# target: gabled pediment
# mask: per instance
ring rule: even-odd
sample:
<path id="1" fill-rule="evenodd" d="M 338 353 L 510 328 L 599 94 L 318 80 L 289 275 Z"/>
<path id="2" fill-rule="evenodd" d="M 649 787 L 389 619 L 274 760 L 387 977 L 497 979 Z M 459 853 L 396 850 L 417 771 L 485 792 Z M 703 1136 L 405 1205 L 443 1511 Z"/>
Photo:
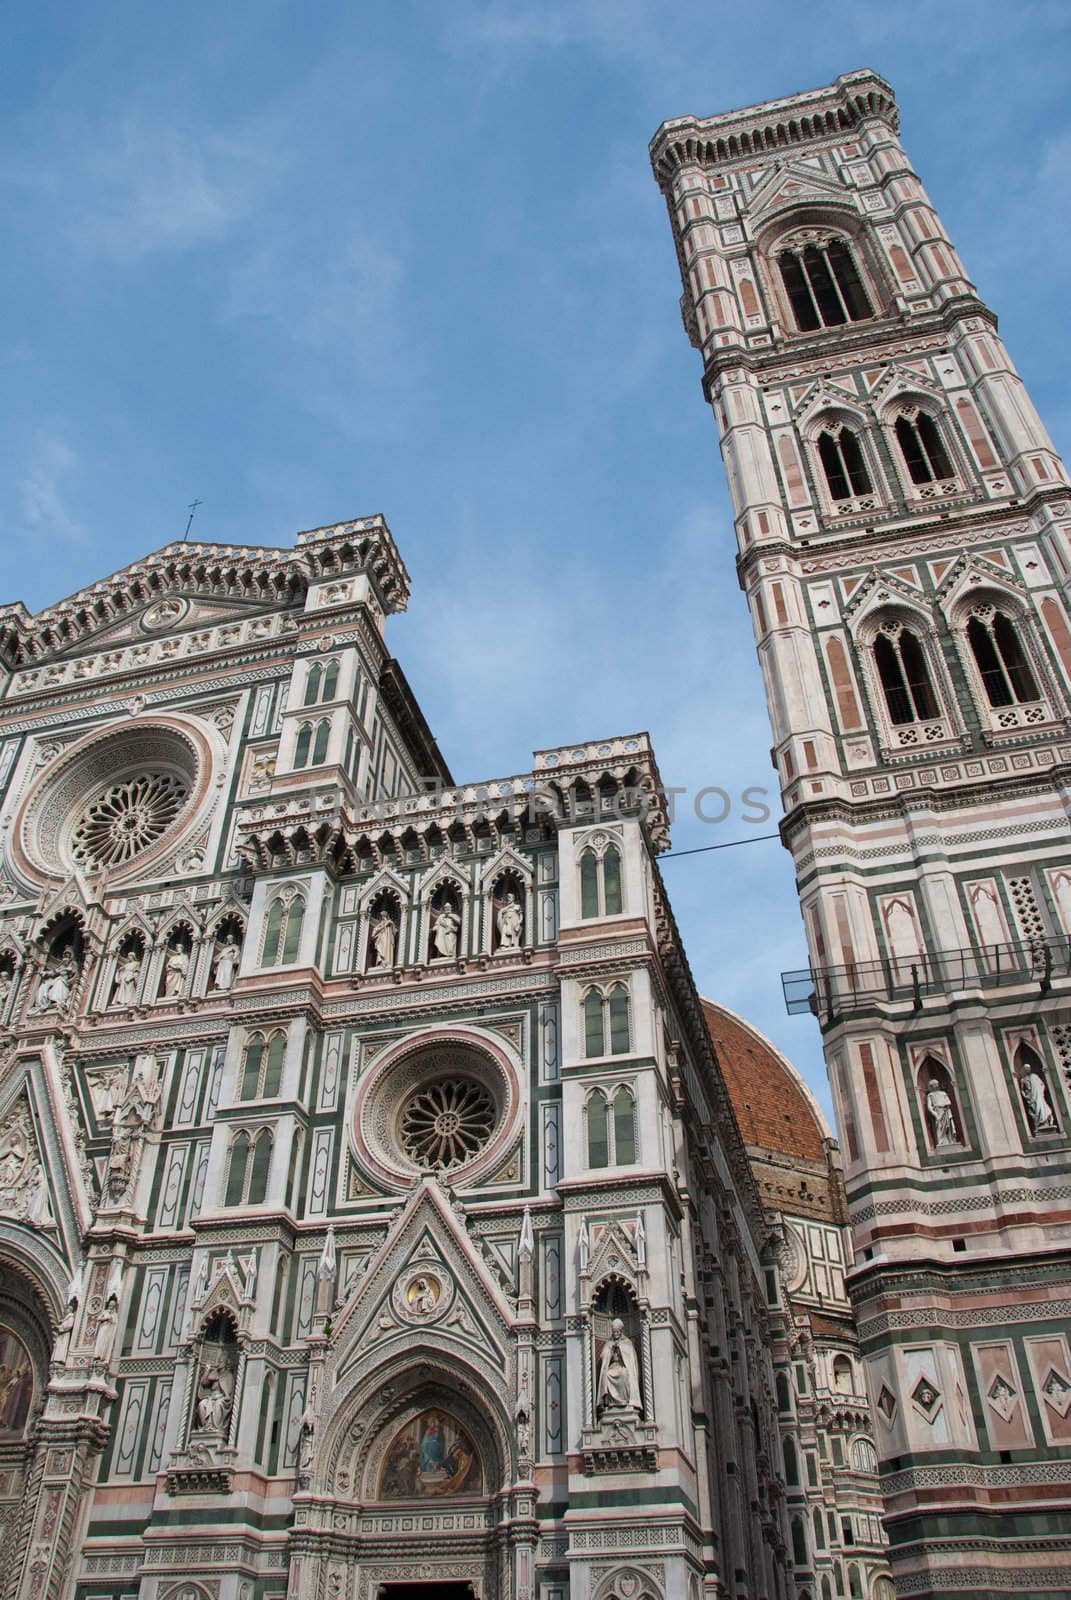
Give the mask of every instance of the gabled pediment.
<path id="1" fill-rule="evenodd" d="M 175 632 L 206 628 L 231 622 L 238 624 L 257 616 L 269 616 L 278 609 L 278 601 L 255 606 L 243 601 L 222 601 L 208 594 L 185 593 L 181 591 L 141 606 L 110 625 L 106 625 L 54 652 L 57 659 L 83 654 L 90 650 L 120 649 L 132 645 L 149 645 L 154 638 Z"/>
<path id="2" fill-rule="evenodd" d="M 418 1186 L 369 1263 L 336 1320 L 331 1363 L 335 1382 L 342 1382 L 350 1371 L 372 1351 L 405 1350 L 424 1344 L 450 1348 L 494 1372 L 506 1373 L 510 1357 L 510 1330 L 516 1313 L 437 1182 L 428 1177 Z"/>
<path id="3" fill-rule="evenodd" d="M 844 185 L 807 163 L 792 161 L 774 168 L 757 187 L 749 207 L 749 213 L 756 224 L 776 213 L 810 205 L 834 202 L 842 207 L 851 204 Z"/>

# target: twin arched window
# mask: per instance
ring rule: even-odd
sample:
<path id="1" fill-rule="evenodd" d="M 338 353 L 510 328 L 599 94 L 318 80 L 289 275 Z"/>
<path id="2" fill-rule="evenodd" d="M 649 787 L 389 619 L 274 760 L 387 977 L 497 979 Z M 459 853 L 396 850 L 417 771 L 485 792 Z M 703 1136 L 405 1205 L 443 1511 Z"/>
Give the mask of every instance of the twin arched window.
<path id="1" fill-rule="evenodd" d="M 916 634 L 896 620 L 884 623 L 874 642 L 874 657 L 890 721 L 895 725 L 932 720 L 940 716 L 940 709 L 931 682 L 924 649 Z"/>
<path id="2" fill-rule="evenodd" d="M 913 483 L 921 485 L 955 478 L 955 472 L 937 421 L 926 411 L 918 409 L 911 413 L 902 413 L 895 421 L 895 433 L 907 473 Z M 827 425 L 817 437 L 817 448 L 830 497 L 836 503 L 873 493 L 873 485 L 858 434 L 846 426 Z"/>
<path id="3" fill-rule="evenodd" d="M 296 770 L 311 766 L 321 765 L 326 761 L 330 734 L 330 721 L 325 718 L 315 723 L 304 722 L 300 725 L 295 745 L 293 765 Z"/>
<path id="4" fill-rule="evenodd" d="M 309 706 L 332 700 L 336 695 L 340 669 L 339 661 L 335 659 L 324 663 L 315 663 L 309 670 L 306 680 L 303 706 Z"/>
<path id="5" fill-rule="evenodd" d="M 290 964 L 298 960 L 305 906 L 304 896 L 296 894 L 288 900 L 279 895 L 272 901 L 267 913 L 261 966 L 266 967 Z"/>
<path id="6" fill-rule="evenodd" d="M 280 1091 L 286 1044 L 286 1034 L 280 1031 L 272 1035 L 268 1042 L 261 1034 L 256 1034 L 249 1040 L 245 1052 L 239 1098 L 244 1101 L 276 1097 Z"/>
<path id="7" fill-rule="evenodd" d="M 273 1147 L 272 1133 L 267 1129 L 262 1129 L 253 1139 L 243 1130 L 237 1134 L 231 1146 L 224 1203 L 227 1207 L 262 1204 L 266 1197 Z"/>
<path id="8" fill-rule="evenodd" d="M 624 983 L 612 984 L 606 991 L 590 988 L 584 996 L 583 1005 L 585 1046 L 585 1057 L 589 1058 L 628 1053 L 631 1047 L 628 988 Z"/>
<path id="9" fill-rule="evenodd" d="M 954 472 L 943 443 L 937 423 L 927 412 L 918 409 L 913 416 L 902 414 L 896 420 L 895 431 L 908 473 L 915 484 L 924 484 L 954 477 Z"/>
<path id="10" fill-rule="evenodd" d="M 1005 613 L 988 604 L 976 608 L 970 617 L 967 626 L 967 637 L 990 705 L 995 708 L 1038 700 L 1040 695 L 1015 626 Z"/>
<path id="11" fill-rule="evenodd" d="M 825 326 L 836 326 L 873 317 L 873 311 L 850 249 L 844 241 L 836 237 L 795 250 L 787 250 L 778 255 L 778 265 L 799 331 L 810 331 Z"/>
<path id="12" fill-rule="evenodd" d="M 966 637 L 990 707 L 995 709 L 1038 701 L 1041 695 L 1016 623 L 1007 614 L 988 603 L 975 607 L 967 622 Z M 874 661 L 890 722 L 895 726 L 937 720 L 942 714 L 924 645 L 917 633 L 894 618 L 883 623 L 873 642 Z"/>
<path id="13" fill-rule="evenodd" d="M 581 916 L 585 919 L 621 914 L 623 907 L 621 861 L 620 852 L 611 844 L 600 856 L 590 847 L 582 852 L 580 859 Z"/>
<path id="14" fill-rule="evenodd" d="M 857 435 L 850 428 L 842 427 L 824 430 L 818 437 L 818 450 L 831 496 L 834 502 L 872 493 L 872 486 Z"/>
<path id="15" fill-rule="evenodd" d="M 635 1102 L 631 1089 L 621 1085 L 608 1098 L 607 1091 L 596 1088 L 587 1100 L 586 1115 L 588 1166 L 592 1168 L 635 1164 L 637 1158 L 635 1124 Z"/>

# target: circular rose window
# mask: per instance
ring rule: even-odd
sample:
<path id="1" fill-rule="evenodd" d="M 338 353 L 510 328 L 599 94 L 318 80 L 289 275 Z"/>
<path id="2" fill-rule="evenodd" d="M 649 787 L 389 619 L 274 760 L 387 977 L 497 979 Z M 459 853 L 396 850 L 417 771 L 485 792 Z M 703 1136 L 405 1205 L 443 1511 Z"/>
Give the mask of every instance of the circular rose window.
<path id="1" fill-rule="evenodd" d="M 397 1046 L 379 1058 L 362 1078 L 357 1092 L 353 1130 L 361 1163 L 372 1176 L 393 1186 L 407 1186 L 425 1172 L 445 1176 L 450 1182 L 474 1180 L 499 1164 L 520 1133 L 522 1104 L 516 1070 L 499 1044 L 471 1030 L 458 1029 Z"/>
<path id="2" fill-rule="evenodd" d="M 138 724 L 110 732 L 80 745 L 55 764 L 23 810 L 18 836 L 29 860 L 52 875 L 76 867 L 91 874 L 106 870 L 115 875 L 140 865 L 177 841 L 183 828 L 193 821 L 199 774 L 212 760 L 204 741 L 176 726 Z"/>
<path id="3" fill-rule="evenodd" d="M 472 1077 L 444 1077 L 416 1090 L 402 1105 L 399 1121 L 401 1143 L 407 1155 L 420 1167 L 431 1170 L 457 1167 L 478 1154 L 492 1136 L 497 1118 L 495 1103 L 487 1089 Z"/>
<path id="4" fill-rule="evenodd" d="M 123 864 L 161 838 L 181 813 L 190 792 L 189 783 L 180 775 L 165 771 L 139 775 L 110 785 L 87 805 L 70 832 L 70 853 L 76 862 L 94 869 Z"/>

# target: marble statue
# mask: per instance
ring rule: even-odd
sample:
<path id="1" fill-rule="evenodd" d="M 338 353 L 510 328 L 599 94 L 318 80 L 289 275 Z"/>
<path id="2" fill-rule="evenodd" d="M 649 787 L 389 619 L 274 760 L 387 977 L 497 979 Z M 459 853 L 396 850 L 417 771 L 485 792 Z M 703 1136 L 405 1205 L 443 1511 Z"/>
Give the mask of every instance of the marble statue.
<path id="1" fill-rule="evenodd" d="M 448 901 L 443 905 L 434 918 L 432 928 L 433 946 L 438 956 L 445 958 L 455 958 L 457 951 L 461 919 Z"/>
<path id="2" fill-rule="evenodd" d="M 1057 1131 L 1057 1124 L 1055 1114 L 1047 1093 L 1043 1078 L 1029 1064 L 1019 1077 L 1019 1086 L 1032 1135 Z"/>
<path id="3" fill-rule="evenodd" d="M 240 945 L 230 936 L 218 949 L 215 960 L 213 974 L 213 988 L 218 991 L 229 991 L 233 985 L 236 978 L 241 955 Z"/>
<path id="4" fill-rule="evenodd" d="M 13 974 L 5 969 L 0 969 L 0 1013 L 4 1010 L 12 989 L 13 983 Z"/>
<path id="5" fill-rule="evenodd" d="M 182 996 L 185 992 L 186 980 L 190 962 L 189 954 L 180 945 L 170 948 L 165 964 L 164 996 L 170 998 Z"/>
<path id="6" fill-rule="evenodd" d="M 58 967 L 46 968 L 38 983 L 33 1009 L 34 1013 L 41 1014 L 50 1010 L 66 1011 L 79 975 L 79 969 L 73 949 L 69 946 L 60 955 Z"/>
<path id="7" fill-rule="evenodd" d="M 615 1317 L 611 1322 L 610 1336 L 604 1343 L 599 1361 L 597 1380 L 596 1410 L 601 1411 L 605 1408 L 627 1408 L 639 1413 L 641 1406 L 641 1396 L 637 1355 L 632 1340 L 625 1335 L 623 1320 Z"/>
<path id="8" fill-rule="evenodd" d="M 927 1088 L 926 1108 L 931 1120 L 934 1146 L 940 1146 L 958 1144 L 959 1140 L 951 1098 L 936 1078 L 930 1078 Z"/>
<path id="9" fill-rule="evenodd" d="M 223 1434 L 229 1420 L 234 1389 L 233 1375 L 225 1357 L 210 1359 L 206 1354 L 203 1358 L 199 1376 L 195 1412 L 197 1430 Z"/>
<path id="10" fill-rule="evenodd" d="M 372 923 L 370 930 L 372 943 L 376 957 L 376 965 L 385 968 L 394 967 L 397 936 L 397 932 L 393 919 L 384 907 Z"/>
<path id="11" fill-rule="evenodd" d="M 515 895 L 511 892 L 506 894 L 497 914 L 497 927 L 499 938 L 499 947 L 503 949 L 519 949 L 523 927 L 523 913 Z"/>
<path id="12" fill-rule="evenodd" d="M 141 960 L 132 949 L 122 957 L 117 968 L 114 1004 L 120 1008 L 132 1007 L 137 1004 L 141 971 Z"/>

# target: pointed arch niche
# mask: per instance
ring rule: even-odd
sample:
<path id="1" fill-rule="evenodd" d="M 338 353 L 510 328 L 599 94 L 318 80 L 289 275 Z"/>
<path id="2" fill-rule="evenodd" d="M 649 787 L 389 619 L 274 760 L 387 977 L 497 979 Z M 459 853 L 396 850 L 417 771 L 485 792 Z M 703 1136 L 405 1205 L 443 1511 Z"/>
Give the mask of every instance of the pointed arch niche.
<path id="1" fill-rule="evenodd" d="M 501 1399 L 475 1371 L 451 1353 L 422 1347 L 416 1356 L 400 1352 L 336 1387 L 325 1381 L 320 1393 L 327 1397 L 319 1417 L 315 1399 L 307 1411 L 300 1488 L 310 1491 L 307 1519 L 291 1531 L 292 1562 L 300 1562 L 303 1592 L 316 1592 L 329 1563 L 323 1552 L 323 1531 L 330 1531 L 330 1559 L 355 1568 L 353 1592 L 372 1598 L 382 1583 L 404 1583 L 411 1577 L 429 1585 L 437 1581 L 468 1582 L 479 1600 L 499 1600 L 503 1549 L 525 1541 L 530 1534 L 511 1514 L 509 1490 L 518 1469 L 512 1427 Z"/>

